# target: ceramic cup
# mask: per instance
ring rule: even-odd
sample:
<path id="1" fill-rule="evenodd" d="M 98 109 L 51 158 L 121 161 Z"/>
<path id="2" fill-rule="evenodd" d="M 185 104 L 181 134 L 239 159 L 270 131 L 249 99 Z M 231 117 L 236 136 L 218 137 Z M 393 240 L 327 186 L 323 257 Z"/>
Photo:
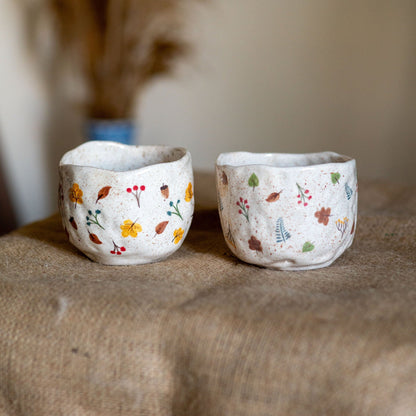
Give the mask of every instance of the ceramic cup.
<path id="1" fill-rule="evenodd" d="M 297 270 L 318 268 L 328 266 L 344 252 L 352 243 L 356 227 L 357 213 L 357 180 L 355 160 L 332 152 L 304 154 L 265 154 L 241 152 L 220 154 L 216 162 L 217 188 L 219 211 L 224 237 L 229 248 L 237 257 L 246 262 L 262 266 L 284 270 Z"/>
<path id="2" fill-rule="evenodd" d="M 194 209 L 193 186 L 193 176 L 190 153 L 184 149 L 165 146 L 131 146 L 110 142 L 90 141 L 65 154 L 59 164 L 60 183 L 59 190 L 59 205 L 64 227 L 69 235 L 70 242 L 91 259 L 100 263 L 111 265 L 141 264 L 163 260 L 177 250 L 181 245 L 190 227 Z"/>

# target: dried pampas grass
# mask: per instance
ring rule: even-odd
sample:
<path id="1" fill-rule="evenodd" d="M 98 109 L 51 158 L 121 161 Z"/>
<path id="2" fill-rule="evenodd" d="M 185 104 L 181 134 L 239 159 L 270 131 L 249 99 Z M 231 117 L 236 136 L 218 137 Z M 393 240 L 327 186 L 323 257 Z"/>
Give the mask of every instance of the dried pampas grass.
<path id="1" fill-rule="evenodd" d="M 86 105 L 89 118 L 125 119 L 131 116 L 136 98 L 147 84 L 156 76 L 170 73 L 178 59 L 186 55 L 189 50 L 189 45 L 181 36 L 181 29 L 185 4 L 194 0 L 48 0 L 48 5 L 56 21 L 63 47 L 72 51 L 73 60 L 86 83 L 88 94 Z"/>

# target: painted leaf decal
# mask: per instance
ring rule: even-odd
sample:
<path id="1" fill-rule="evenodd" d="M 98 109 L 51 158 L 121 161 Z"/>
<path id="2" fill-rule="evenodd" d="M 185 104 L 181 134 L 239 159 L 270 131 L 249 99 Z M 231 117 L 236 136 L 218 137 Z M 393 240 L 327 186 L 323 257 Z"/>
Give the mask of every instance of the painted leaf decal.
<path id="1" fill-rule="evenodd" d="M 261 252 L 263 251 L 261 243 L 255 236 L 251 236 L 250 240 L 248 240 L 249 247 L 252 251 L 253 250 Z"/>
<path id="2" fill-rule="evenodd" d="M 336 172 L 337 173 L 331 173 L 331 180 L 333 184 L 335 184 L 339 183 L 339 180 L 341 176 L 340 173 Z"/>
<path id="3" fill-rule="evenodd" d="M 222 174 L 221 179 L 223 185 L 228 185 L 228 180 L 227 176 L 223 170 Z"/>
<path id="4" fill-rule="evenodd" d="M 168 226 L 169 221 L 164 221 L 160 223 L 155 227 L 155 230 L 156 234 L 161 234 L 165 231 L 167 224 Z"/>
<path id="5" fill-rule="evenodd" d="M 89 237 L 92 242 L 96 244 L 102 244 L 102 243 L 96 234 L 90 233 L 89 231 Z"/>
<path id="6" fill-rule="evenodd" d="M 302 249 L 302 252 L 309 252 L 314 250 L 315 246 L 310 242 L 305 242 Z"/>
<path id="7" fill-rule="evenodd" d="M 352 196 L 353 192 L 352 188 L 346 183 L 345 184 L 345 191 L 347 199 L 350 200 Z"/>
<path id="8" fill-rule="evenodd" d="M 285 229 L 284 222 L 282 217 L 281 217 L 277 220 L 276 227 L 276 239 L 277 243 L 286 242 L 291 236 L 289 232 Z"/>
<path id="9" fill-rule="evenodd" d="M 111 186 L 105 186 L 98 192 L 98 196 L 96 202 L 96 203 L 100 200 L 107 197 L 111 188 Z"/>
<path id="10" fill-rule="evenodd" d="M 274 192 L 269 195 L 266 199 L 266 201 L 270 203 L 270 202 L 274 202 L 279 200 L 280 196 L 280 195 L 282 191 L 278 192 Z"/>
<path id="11" fill-rule="evenodd" d="M 255 173 L 254 173 L 249 177 L 248 181 L 248 185 L 253 188 L 253 189 L 259 185 L 259 180 Z"/>
<path id="12" fill-rule="evenodd" d="M 352 235 L 354 233 L 355 229 L 355 221 L 354 219 L 350 234 Z"/>
<path id="13" fill-rule="evenodd" d="M 78 228 L 77 224 L 74 218 L 74 217 L 71 216 L 69 220 L 70 223 L 75 230 L 79 229 Z"/>

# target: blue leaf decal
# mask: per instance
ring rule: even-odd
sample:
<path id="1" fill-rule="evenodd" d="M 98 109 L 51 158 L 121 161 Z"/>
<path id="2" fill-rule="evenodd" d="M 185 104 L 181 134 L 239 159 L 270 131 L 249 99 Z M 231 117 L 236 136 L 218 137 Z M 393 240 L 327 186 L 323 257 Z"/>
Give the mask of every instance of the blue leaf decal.
<path id="1" fill-rule="evenodd" d="M 286 230 L 284 226 L 284 222 L 282 217 L 281 217 L 277 220 L 276 227 L 276 239 L 277 243 L 285 242 L 291 237 L 290 233 Z"/>
<path id="2" fill-rule="evenodd" d="M 350 200 L 352 196 L 353 192 L 353 191 L 350 186 L 346 183 L 345 184 L 345 190 L 347 199 Z"/>

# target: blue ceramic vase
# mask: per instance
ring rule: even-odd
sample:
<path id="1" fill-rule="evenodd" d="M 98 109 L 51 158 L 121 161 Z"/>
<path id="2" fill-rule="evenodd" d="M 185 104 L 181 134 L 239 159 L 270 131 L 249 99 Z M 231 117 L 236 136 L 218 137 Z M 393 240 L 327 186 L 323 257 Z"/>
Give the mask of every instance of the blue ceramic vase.
<path id="1" fill-rule="evenodd" d="M 112 141 L 124 144 L 135 144 L 136 132 L 136 124 L 130 120 L 118 119 L 111 120 L 99 119 L 90 119 L 87 123 L 86 128 L 86 132 L 88 140 L 95 141 L 95 140 L 104 141 Z"/>

